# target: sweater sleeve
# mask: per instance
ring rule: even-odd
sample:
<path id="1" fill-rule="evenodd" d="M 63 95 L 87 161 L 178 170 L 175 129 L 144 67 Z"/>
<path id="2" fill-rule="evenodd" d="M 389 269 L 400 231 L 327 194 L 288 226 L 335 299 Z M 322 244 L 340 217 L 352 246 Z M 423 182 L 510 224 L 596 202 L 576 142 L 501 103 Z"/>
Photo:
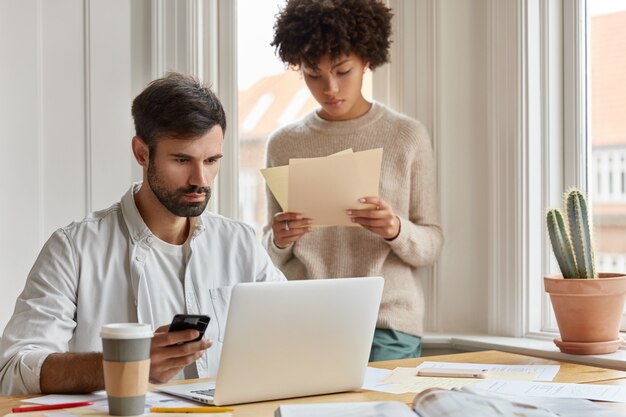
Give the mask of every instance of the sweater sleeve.
<path id="1" fill-rule="evenodd" d="M 415 267 L 428 266 L 434 264 L 439 256 L 444 240 L 440 224 L 436 176 L 433 153 L 429 136 L 424 127 L 420 124 L 416 132 L 417 142 L 417 148 L 411 168 L 411 182 L 408 218 L 400 216 L 400 234 L 393 240 L 389 241 L 390 247 L 398 257 L 408 264 Z"/>

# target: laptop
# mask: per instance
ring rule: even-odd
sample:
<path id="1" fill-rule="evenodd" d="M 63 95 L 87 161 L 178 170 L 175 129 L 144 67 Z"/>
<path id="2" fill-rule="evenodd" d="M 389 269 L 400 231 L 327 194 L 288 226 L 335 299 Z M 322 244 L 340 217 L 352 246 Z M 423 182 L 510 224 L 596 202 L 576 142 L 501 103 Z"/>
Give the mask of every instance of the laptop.
<path id="1" fill-rule="evenodd" d="M 259 283 L 242 283 L 234 286 L 231 297 L 220 363 L 215 383 L 196 383 L 157 387 L 162 392 L 213 405 L 227 405 L 349 391 L 361 388 L 363 384 L 384 284 L 383 277 L 362 277 Z"/>

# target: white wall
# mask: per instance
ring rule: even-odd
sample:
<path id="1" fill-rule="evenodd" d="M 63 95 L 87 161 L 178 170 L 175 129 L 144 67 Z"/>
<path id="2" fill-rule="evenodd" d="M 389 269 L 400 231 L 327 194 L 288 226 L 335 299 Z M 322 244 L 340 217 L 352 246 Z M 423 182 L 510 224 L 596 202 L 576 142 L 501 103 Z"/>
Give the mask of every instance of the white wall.
<path id="1" fill-rule="evenodd" d="M 103 208 L 118 200 L 131 181 L 139 179 L 139 172 L 130 154 L 129 143 L 132 132 L 130 101 L 156 72 L 178 64 L 154 57 L 159 50 L 168 51 L 167 37 L 162 46 L 151 44 L 155 38 L 151 24 L 157 3 L 172 8 L 172 2 L 86 0 L 1 0 L 0 5 L 0 213 L 0 330 L 12 314 L 15 299 L 23 287 L 27 273 L 42 245 L 53 230 L 83 216 L 88 210 Z M 435 75 L 424 77 L 422 73 L 416 85 L 422 88 L 424 80 L 432 79 L 434 109 L 424 109 L 420 99 L 415 106 L 417 113 L 431 113 L 439 168 L 445 246 L 438 268 L 433 293 L 436 300 L 435 331 L 487 332 L 487 182 L 488 164 L 486 78 L 487 69 L 486 54 L 487 0 L 419 0 L 433 9 Z M 172 29 L 164 25 L 165 32 Z"/>
<path id="2" fill-rule="evenodd" d="M 139 178 L 129 150 L 133 132 L 130 111 L 131 98 L 145 81 L 144 70 L 130 52 L 140 47 L 131 38 L 131 15 L 143 4 L 124 2 L 65 0 L 51 1 L 19 0 L 3 0 L 0 4 L 0 191 L 0 328 L 4 327 L 13 310 L 15 299 L 23 287 L 27 274 L 41 247 L 53 230 L 83 216 L 92 209 L 103 208 L 118 200 L 131 181 Z"/>
<path id="3" fill-rule="evenodd" d="M 488 261 L 488 179 L 487 68 L 487 2 L 483 0 L 437 1 L 436 33 L 437 37 L 437 66 L 436 127 L 439 156 L 440 187 L 445 245 L 438 267 L 438 330 L 445 332 L 487 332 L 488 304 L 487 299 Z"/>

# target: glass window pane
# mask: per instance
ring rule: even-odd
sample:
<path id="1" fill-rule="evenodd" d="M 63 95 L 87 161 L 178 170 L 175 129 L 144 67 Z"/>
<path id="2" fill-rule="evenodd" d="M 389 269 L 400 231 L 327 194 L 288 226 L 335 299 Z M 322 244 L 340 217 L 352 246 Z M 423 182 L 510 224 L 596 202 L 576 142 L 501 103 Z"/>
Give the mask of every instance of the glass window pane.
<path id="1" fill-rule="evenodd" d="M 592 197 L 597 269 L 602 272 L 626 272 L 626 0 L 595 0 L 589 2 L 589 57 L 590 61 L 589 92 L 590 128 L 592 147 L 590 188 Z"/>
<path id="2" fill-rule="evenodd" d="M 239 218 L 253 225 L 259 237 L 266 219 L 265 182 L 259 170 L 265 167 L 265 148 L 268 137 L 276 129 L 301 118 L 307 113 L 318 107 L 298 71 L 287 69 L 274 53 L 274 48 L 270 46 L 273 36 L 274 17 L 284 4 L 285 0 L 238 0 L 238 63 L 240 168 L 239 173 Z M 372 78 L 369 70 L 364 80 L 363 93 L 366 99 L 371 100 L 372 94 Z"/>

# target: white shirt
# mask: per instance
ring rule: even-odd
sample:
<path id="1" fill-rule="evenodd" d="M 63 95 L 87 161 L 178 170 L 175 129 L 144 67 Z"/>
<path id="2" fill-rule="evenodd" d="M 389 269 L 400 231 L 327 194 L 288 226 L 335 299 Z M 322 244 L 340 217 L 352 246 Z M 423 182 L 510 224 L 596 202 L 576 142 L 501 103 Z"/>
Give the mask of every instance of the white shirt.
<path id="1" fill-rule="evenodd" d="M 45 244 L 29 274 L 24 290 L 17 300 L 15 310 L 0 341 L 0 394 L 5 395 L 40 392 L 39 378 L 42 364 L 49 354 L 57 352 L 86 352 L 101 351 L 100 327 L 106 323 L 123 322 L 149 323 L 155 328 L 162 324 L 155 320 L 157 307 L 150 303 L 150 281 L 145 277 L 146 267 L 152 260 L 152 247 L 148 242 L 155 237 L 143 221 L 134 202 L 134 194 L 140 186 L 139 182 L 133 185 L 120 201 L 107 209 L 90 214 L 83 220 L 57 230 Z M 196 219 L 189 243 L 190 249 L 187 267 L 184 272 L 184 305 L 179 309 L 190 314 L 207 314 L 212 318 L 204 336 L 214 343 L 196 363 L 199 377 L 216 376 L 223 341 L 226 317 L 232 286 L 240 282 L 285 280 L 284 275 L 273 265 L 264 249 L 256 240 L 254 230 L 248 225 L 206 211 Z"/>
<path id="2" fill-rule="evenodd" d="M 169 324 L 175 314 L 187 313 L 180 307 L 185 305 L 184 278 L 190 249 L 189 241 L 182 245 L 174 245 L 163 241 L 154 235 L 149 243 L 151 247 L 150 262 L 145 262 L 145 278 L 148 282 L 149 300 L 156 327 Z"/>

